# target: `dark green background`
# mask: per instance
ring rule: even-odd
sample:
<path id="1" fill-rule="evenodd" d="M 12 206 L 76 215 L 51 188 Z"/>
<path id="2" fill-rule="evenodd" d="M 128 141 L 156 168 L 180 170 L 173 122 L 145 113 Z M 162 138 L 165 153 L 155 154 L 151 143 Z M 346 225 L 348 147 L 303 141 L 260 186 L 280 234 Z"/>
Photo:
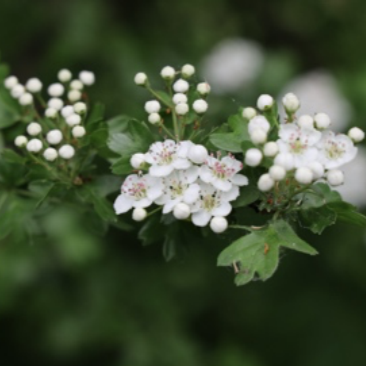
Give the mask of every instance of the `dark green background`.
<path id="1" fill-rule="evenodd" d="M 325 366 L 366 366 L 366 255 L 364 230 L 344 225 L 333 227 L 320 237 L 303 234 L 321 253 L 316 259 L 288 251 L 283 257 L 277 274 L 267 283 L 255 282 L 243 288 L 234 287 L 232 271 L 215 267 L 216 256 L 228 242 L 223 235 L 220 241 L 188 243 L 186 255 L 166 265 L 161 255 L 161 245 L 143 248 L 136 238 L 136 231 L 129 233 L 111 230 L 106 237 L 100 237 L 86 225 L 93 215 L 80 217 L 71 208 L 62 206 L 39 216 L 38 223 L 46 235 L 35 235 L 32 241 L 10 236 L 0 242 L 0 366 L 24 365 L 193 366 L 197 365 L 224 366 Z M 354 109 L 353 122 L 365 128 L 366 104 L 366 2 L 359 0 L 260 1 L 188 0 L 179 2 L 161 1 L 18 1 L 2 0 L 0 4 L 0 49 L 2 61 L 10 63 L 12 72 L 24 80 L 37 74 L 46 83 L 52 82 L 58 70 L 65 66 L 73 70 L 90 69 L 97 74 L 97 85 L 90 90 L 92 98 L 106 103 L 108 117 L 121 113 L 143 117 L 142 103 L 148 98 L 144 91 L 134 86 L 133 77 L 138 70 L 157 75 L 162 66 L 169 64 L 178 67 L 186 62 L 198 64 L 217 42 L 228 37 L 242 37 L 258 41 L 265 49 L 267 73 L 236 97 L 241 104 L 252 104 L 257 94 L 268 90 L 276 95 L 293 75 L 317 68 L 331 70 Z M 221 96 L 219 116 L 235 113 L 237 108 L 231 96 Z"/>

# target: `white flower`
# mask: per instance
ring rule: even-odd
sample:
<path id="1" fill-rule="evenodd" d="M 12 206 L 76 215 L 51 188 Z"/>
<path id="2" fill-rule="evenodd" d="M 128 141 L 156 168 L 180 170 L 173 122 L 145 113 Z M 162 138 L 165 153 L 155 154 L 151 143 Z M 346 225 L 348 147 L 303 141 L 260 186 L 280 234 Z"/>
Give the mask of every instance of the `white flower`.
<path id="1" fill-rule="evenodd" d="M 159 113 L 151 113 L 150 115 L 149 113 L 148 120 L 149 122 L 154 125 L 155 124 L 159 123 L 161 120 L 161 115 L 160 117 Z"/>
<path id="2" fill-rule="evenodd" d="M 174 79 L 175 75 L 175 69 L 173 67 L 169 66 L 165 66 L 161 71 L 161 73 L 160 74 L 162 78 L 169 80 Z"/>
<path id="3" fill-rule="evenodd" d="M 37 153 L 38 152 L 43 148 L 43 144 L 42 144 L 41 140 L 37 139 L 32 139 L 27 143 L 26 147 L 29 152 L 33 152 Z"/>
<path id="4" fill-rule="evenodd" d="M 7 77 L 4 81 L 4 85 L 7 89 L 11 89 L 16 85 L 18 84 L 18 78 L 14 76 L 11 76 Z"/>
<path id="5" fill-rule="evenodd" d="M 34 136 L 38 135 L 42 130 L 42 128 L 40 124 L 36 122 L 31 122 L 27 127 L 27 131 L 29 135 Z"/>
<path id="6" fill-rule="evenodd" d="M 147 212 L 144 208 L 138 207 L 140 208 L 135 208 L 132 213 L 132 219 L 135 221 L 142 221 L 146 218 L 147 214 Z"/>
<path id="7" fill-rule="evenodd" d="M 329 127 L 331 123 L 330 117 L 325 113 L 317 113 L 314 117 L 315 126 L 319 129 L 323 130 Z"/>
<path id="8" fill-rule="evenodd" d="M 78 90 L 70 90 L 68 93 L 68 100 L 71 102 L 75 102 L 80 100 L 82 95 L 80 91 Z"/>
<path id="9" fill-rule="evenodd" d="M 147 80 L 148 79 L 146 74 L 142 72 L 140 72 L 136 74 L 134 78 L 134 81 L 136 85 L 142 86 L 146 84 Z"/>
<path id="10" fill-rule="evenodd" d="M 70 88 L 73 90 L 77 90 L 80 91 L 84 88 L 84 84 L 79 80 L 77 79 L 73 79 L 75 80 L 72 80 L 70 84 Z"/>
<path id="11" fill-rule="evenodd" d="M 57 116 L 58 112 L 56 109 L 52 108 L 47 108 L 45 111 L 45 116 L 51 119 L 55 118 Z"/>
<path id="12" fill-rule="evenodd" d="M 293 169 L 294 167 L 294 156 L 290 153 L 280 153 L 275 157 L 274 162 L 275 164 L 283 167 L 288 171 Z"/>
<path id="13" fill-rule="evenodd" d="M 262 144 L 266 142 L 267 138 L 267 134 L 264 130 L 260 128 L 255 128 L 257 129 L 252 130 L 251 134 L 250 132 L 250 137 L 251 141 L 255 144 Z"/>
<path id="14" fill-rule="evenodd" d="M 58 77 L 59 81 L 60 81 L 64 83 L 70 81 L 72 77 L 72 73 L 67 69 L 61 69 L 58 73 Z"/>
<path id="15" fill-rule="evenodd" d="M 27 105 L 31 105 L 33 102 L 33 98 L 32 94 L 28 93 L 25 93 L 19 97 L 19 101 L 20 105 L 27 106 Z"/>
<path id="16" fill-rule="evenodd" d="M 306 167 L 310 168 L 313 174 L 313 179 L 316 180 L 322 178 L 324 174 L 324 168 L 322 164 L 317 161 L 314 161 L 307 165 L 309 166 Z"/>
<path id="17" fill-rule="evenodd" d="M 300 183 L 303 184 L 309 184 L 312 182 L 313 178 L 313 173 L 311 169 L 307 167 L 301 167 L 297 169 L 295 173 L 295 180 Z"/>
<path id="18" fill-rule="evenodd" d="M 199 100 L 194 101 L 193 106 L 192 106 L 195 112 L 199 114 L 202 114 L 206 112 L 208 108 L 208 103 L 206 101 L 202 99 L 197 99 Z"/>
<path id="19" fill-rule="evenodd" d="M 293 157 L 293 163 L 295 168 L 306 166 L 311 162 L 317 159 L 318 153 L 318 149 L 314 145 L 319 141 L 321 137 L 321 133 L 316 130 L 306 129 L 302 129 L 294 124 L 287 124 L 285 125 L 281 125 L 279 131 L 279 135 L 280 139 L 277 142 L 279 149 L 280 153 L 290 153 Z"/>
<path id="20" fill-rule="evenodd" d="M 186 80 L 182 79 L 179 79 L 173 84 L 173 88 L 176 93 L 183 93 L 187 92 L 189 88 L 189 84 Z"/>
<path id="21" fill-rule="evenodd" d="M 208 156 L 205 165 L 201 166 L 200 176 L 201 180 L 206 183 L 212 184 L 216 189 L 227 192 L 234 186 L 232 185 L 243 186 L 248 184 L 248 178 L 241 174 L 237 174 L 243 167 L 242 163 L 231 156 L 226 156 L 219 160 L 211 156 Z"/>
<path id="22" fill-rule="evenodd" d="M 258 166 L 261 162 L 263 157 L 262 153 L 259 149 L 255 148 L 251 148 L 247 150 L 245 156 L 245 164 L 252 167 Z"/>
<path id="23" fill-rule="evenodd" d="M 49 144 L 53 145 L 57 145 L 58 144 L 62 141 L 63 137 L 61 130 L 55 129 L 48 132 L 46 138 Z"/>
<path id="24" fill-rule="evenodd" d="M 327 180 L 331 186 L 338 186 L 344 183 L 344 175 L 342 171 L 337 169 L 332 169 L 334 170 L 329 170 L 326 175 Z"/>
<path id="25" fill-rule="evenodd" d="M 297 122 L 298 126 L 303 129 L 313 129 L 314 127 L 314 122 L 313 118 L 309 115 L 302 115 L 298 118 Z"/>
<path id="26" fill-rule="evenodd" d="M 153 177 L 148 174 L 144 175 L 138 175 L 134 174 L 128 176 L 125 180 L 121 188 L 121 193 L 114 202 L 114 207 L 116 214 L 121 214 L 126 212 L 133 208 L 145 208 L 151 205 L 163 192 L 164 187 L 160 178 Z"/>
<path id="27" fill-rule="evenodd" d="M 83 102 L 78 102 L 73 105 L 73 110 L 74 108 L 75 113 L 80 114 L 84 114 L 86 112 L 87 108 L 86 104 Z"/>
<path id="28" fill-rule="evenodd" d="M 223 217 L 218 216 L 213 218 L 212 219 L 210 223 L 210 227 L 214 233 L 221 233 L 225 231 L 228 227 L 228 223 L 227 219 Z"/>
<path id="29" fill-rule="evenodd" d="M 130 160 L 130 162 L 131 166 L 135 169 L 140 169 L 141 167 L 145 162 L 145 154 L 139 153 L 135 153 L 137 154 L 133 154 Z"/>
<path id="30" fill-rule="evenodd" d="M 361 142 L 365 137 L 365 133 L 361 129 L 357 127 L 352 127 L 348 132 L 348 136 L 356 143 Z"/>
<path id="31" fill-rule="evenodd" d="M 323 164 L 325 169 L 332 169 L 340 167 L 345 164 L 353 160 L 357 153 L 357 149 L 354 145 L 352 141 L 348 136 L 341 134 L 336 135 L 331 130 L 323 132 L 321 141 L 318 144 L 319 152 L 318 161 Z"/>
<path id="32" fill-rule="evenodd" d="M 286 176 L 286 170 L 282 166 L 276 165 L 274 165 L 270 167 L 269 171 L 269 175 L 272 179 L 276 181 L 280 181 L 284 179 Z"/>
<path id="33" fill-rule="evenodd" d="M 192 204 L 199 199 L 200 186 L 194 182 L 197 180 L 199 172 L 199 167 L 193 166 L 185 170 L 178 170 L 174 171 L 168 176 L 163 178 L 164 189 L 163 194 L 154 202 L 163 206 L 163 214 L 169 213 L 173 210 L 176 205 L 182 202 L 188 205 Z"/>
<path id="34" fill-rule="evenodd" d="M 67 160 L 72 158 L 73 157 L 75 153 L 75 149 L 71 145 L 67 144 L 61 147 L 58 152 L 61 158 L 65 159 Z"/>
<path id="35" fill-rule="evenodd" d="M 184 103 L 180 103 L 175 106 L 175 110 L 178 115 L 184 115 L 188 113 L 189 109 L 189 108 L 188 104 Z"/>
<path id="36" fill-rule="evenodd" d="M 76 126 L 72 128 L 72 133 L 73 137 L 78 138 L 79 138 L 83 137 L 86 133 L 86 131 L 84 127 L 82 126 Z"/>
<path id="37" fill-rule="evenodd" d="M 149 152 L 145 154 L 145 159 L 147 163 L 151 164 L 149 171 L 150 174 L 155 177 L 161 177 L 169 175 L 175 169 L 187 169 L 191 166 L 191 162 L 187 159 L 188 151 L 192 144 L 190 141 L 182 141 L 178 143 L 172 140 L 167 139 L 163 142 L 157 142 L 151 145 L 149 149 Z"/>
<path id="38" fill-rule="evenodd" d="M 64 104 L 63 100 L 59 98 L 51 98 L 48 102 L 48 107 L 51 108 L 52 108 L 58 111 L 62 109 Z"/>
<path id="39" fill-rule="evenodd" d="M 271 178 L 269 174 L 266 173 L 266 174 L 261 175 L 258 181 L 257 185 L 259 190 L 263 192 L 266 192 L 272 189 L 275 183 L 275 181 Z"/>
<path id="40" fill-rule="evenodd" d="M 181 70 L 183 77 L 188 78 L 192 76 L 195 72 L 195 67 L 193 65 L 189 64 L 185 64 L 182 68 Z"/>
<path id="41" fill-rule="evenodd" d="M 288 93 L 283 97 L 282 102 L 286 111 L 290 113 L 293 113 L 297 111 L 300 107 L 300 102 L 297 96 L 293 93 Z"/>
<path id="42" fill-rule="evenodd" d="M 53 148 L 47 148 L 44 152 L 43 154 L 44 158 L 48 161 L 54 161 L 58 156 L 58 155 L 57 151 Z"/>
<path id="43" fill-rule="evenodd" d="M 257 108 L 263 111 L 269 110 L 273 106 L 274 102 L 274 101 L 273 97 L 267 94 L 264 94 L 260 95 L 257 101 Z"/>
<path id="44" fill-rule="evenodd" d="M 199 93 L 200 94 L 204 96 L 210 93 L 211 89 L 210 85 L 206 82 L 202 82 L 202 83 L 197 84 L 197 90 Z"/>
<path id="45" fill-rule="evenodd" d="M 248 126 L 248 130 L 249 134 L 251 134 L 253 130 L 260 128 L 261 129 L 266 133 L 268 133 L 270 129 L 270 124 L 267 119 L 263 116 L 254 116 L 249 122 Z"/>
<path id="46" fill-rule="evenodd" d="M 186 95 L 182 93 L 178 93 L 174 94 L 172 99 L 174 104 L 187 103 L 188 99 Z"/>
<path id="47" fill-rule="evenodd" d="M 95 76 L 93 72 L 89 71 L 81 71 L 79 74 L 79 78 L 81 82 L 85 85 L 89 86 L 94 84 L 95 82 Z"/>
<path id="48" fill-rule="evenodd" d="M 63 107 L 61 111 L 62 116 L 65 118 L 66 118 L 71 115 L 75 113 L 73 106 L 69 105 L 68 105 L 64 107 Z"/>
<path id="49" fill-rule="evenodd" d="M 183 220 L 188 218 L 191 212 L 190 213 L 190 208 L 187 204 L 183 203 L 178 203 L 174 208 L 173 213 L 174 217 L 179 220 Z"/>
<path id="50" fill-rule="evenodd" d="M 59 97 L 63 94 L 65 89 L 63 85 L 59 83 L 54 83 L 49 86 L 47 92 L 48 90 L 48 94 L 53 97 Z"/>
<path id="51" fill-rule="evenodd" d="M 37 93 L 41 91 L 43 85 L 41 81 L 37 78 L 32 78 L 28 80 L 26 84 L 26 88 L 29 92 L 33 93 Z"/>
<path id="52" fill-rule="evenodd" d="M 148 114 L 155 113 L 159 113 L 161 107 L 160 103 L 156 100 L 152 100 L 145 103 L 145 110 Z"/>
<path id="53" fill-rule="evenodd" d="M 267 142 L 264 146 L 263 151 L 264 156 L 270 157 L 274 157 L 278 152 L 278 146 L 276 142 L 272 141 L 269 141 L 271 142 Z"/>
<path id="54" fill-rule="evenodd" d="M 66 122 L 69 126 L 73 126 L 77 125 L 81 123 L 81 119 L 80 115 L 76 114 L 71 114 L 66 118 Z"/>
<path id="55" fill-rule="evenodd" d="M 257 115 L 257 111 L 253 108 L 252 107 L 248 107 L 243 109 L 242 114 L 243 118 L 248 119 L 246 120 L 251 120 L 253 118 Z"/>
<path id="56" fill-rule="evenodd" d="M 21 97 L 25 92 L 25 88 L 24 86 L 20 84 L 16 84 L 13 88 L 12 86 L 11 93 L 10 91 L 12 97 L 17 99 Z"/>
<path id="57" fill-rule="evenodd" d="M 188 157 L 193 163 L 197 164 L 201 164 L 205 162 L 208 156 L 208 153 L 206 148 L 202 145 L 195 145 L 195 144 L 191 146 L 188 152 Z"/>
<path id="58" fill-rule="evenodd" d="M 26 145 L 28 141 L 27 137 L 26 137 L 22 135 L 16 137 L 14 142 L 17 147 L 22 147 Z"/>

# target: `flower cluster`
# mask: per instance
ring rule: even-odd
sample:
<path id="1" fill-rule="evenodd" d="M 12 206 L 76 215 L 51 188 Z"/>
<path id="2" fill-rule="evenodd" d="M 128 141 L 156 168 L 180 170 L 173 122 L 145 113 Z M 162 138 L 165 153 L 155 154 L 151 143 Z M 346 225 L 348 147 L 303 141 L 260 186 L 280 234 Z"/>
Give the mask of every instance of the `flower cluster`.
<path id="1" fill-rule="evenodd" d="M 28 136 L 20 135 L 15 138 L 15 145 L 18 147 L 25 147 L 32 157 L 35 154 L 41 154 L 46 161 L 51 162 L 57 161 L 58 158 L 69 160 L 75 155 L 75 149 L 78 145 L 78 139 L 82 138 L 86 133 L 85 127 L 83 126 L 87 113 L 87 104 L 82 100 L 86 97 L 83 93 L 84 87 L 92 85 L 95 81 L 95 77 L 93 73 L 89 71 L 84 71 L 80 72 L 77 79 L 72 79 L 72 74 L 68 69 L 63 69 L 58 72 L 58 82 L 52 84 L 48 86 L 47 91 L 49 98 L 46 103 L 41 94 L 43 87 L 43 83 L 37 78 L 31 78 L 23 86 L 18 80 L 17 76 L 10 76 L 5 79 L 4 83 L 6 88 L 9 89 L 11 95 L 25 108 L 28 115 L 32 116 L 32 120 L 28 124 L 26 130 Z"/>
<path id="2" fill-rule="evenodd" d="M 249 120 L 248 130 L 252 143 L 256 146 L 247 150 L 245 156 L 245 164 L 252 167 L 260 166 L 265 160 L 272 162 L 269 171 L 261 176 L 258 181 L 258 189 L 264 192 L 270 191 L 278 182 L 292 178 L 299 184 L 308 185 L 317 180 L 324 179 L 332 186 L 341 185 L 344 181 L 344 174 L 339 168 L 356 157 L 357 149 L 354 144 L 363 140 L 364 132 L 356 127 L 350 128 L 348 135 L 336 134 L 327 128 L 332 124 L 329 116 L 324 113 L 318 113 L 313 116 L 307 115 L 302 115 L 296 118 L 295 113 L 300 107 L 300 102 L 296 95 L 289 93 L 282 100 L 287 116 L 286 122 L 275 127 L 277 131 L 275 141 L 267 141 L 271 131 L 271 125 L 265 115 L 257 115 L 255 108 L 247 108 L 243 110 L 243 117 Z M 268 95 L 263 95 L 259 97 L 257 105 L 259 110 L 267 113 L 275 105 L 272 97 Z"/>
<path id="3" fill-rule="evenodd" d="M 133 220 L 142 221 L 147 215 L 146 208 L 154 204 L 161 206 L 163 214 L 173 213 L 174 217 L 180 220 L 189 219 L 197 226 L 203 227 L 209 224 L 212 230 L 218 233 L 226 230 L 228 223 L 225 217 L 230 214 L 232 207 L 230 202 L 235 200 L 239 195 L 239 186 L 248 185 L 248 178 L 238 172 L 243 168 L 243 164 L 231 155 L 223 157 L 209 155 L 206 148 L 201 145 L 195 144 L 188 140 L 179 142 L 168 139 L 163 142 L 154 142 L 147 153 L 134 154 L 130 161 L 133 168 L 139 171 L 138 174 L 129 175 L 123 183 L 120 194 L 114 203 L 114 207 L 117 214 L 122 214 L 133 208 Z M 147 170 L 146 174 L 142 174 L 142 170 Z"/>

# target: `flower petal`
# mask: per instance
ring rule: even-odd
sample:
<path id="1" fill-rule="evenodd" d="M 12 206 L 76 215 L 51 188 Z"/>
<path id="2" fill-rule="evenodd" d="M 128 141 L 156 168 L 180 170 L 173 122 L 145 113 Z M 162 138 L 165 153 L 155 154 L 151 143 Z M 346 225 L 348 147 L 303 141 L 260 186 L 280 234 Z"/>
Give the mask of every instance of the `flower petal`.
<path id="1" fill-rule="evenodd" d="M 199 197 L 200 187 L 198 184 L 193 184 L 189 186 L 184 193 L 183 199 L 185 203 L 190 204 L 191 204 L 198 200 Z"/>
<path id="2" fill-rule="evenodd" d="M 192 221 L 196 226 L 203 227 L 207 225 L 210 220 L 212 215 L 208 212 L 203 210 L 201 210 L 197 212 L 192 214 Z"/>
<path id="3" fill-rule="evenodd" d="M 170 200 L 164 205 L 162 213 L 165 214 L 170 213 L 176 205 L 177 204 L 182 201 L 182 197 L 180 197 L 174 200 Z"/>
<path id="4" fill-rule="evenodd" d="M 248 178 L 245 176 L 241 174 L 236 174 L 231 178 L 231 182 L 236 185 L 241 186 L 248 185 Z"/>
<path id="5" fill-rule="evenodd" d="M 133 201 L 122 194 L 118 196 L 114 203 L 114 209 L 116 213 L 116 214 L 120 214 L 124 213 L 128 211 L 132 208 L 133 202 Z"/>
<path id="6" fill-rule="evenodd" d="M 198 176 L 200 172 L 200 168 L 196 166 L 191 166 L 191 167 L 187 169 L 184 173 L 184 174 L 186 178 L 187 183 L 190 184 L 194 182 L 198 179 Z"/>
<path id="7" fill-rule="evenodd" d="M 175 168 L 171 165 L 160 165 L 162 166 L 156 165 L 154 165 L 149 168 L 149 173 L 154 177 L 161 177 L 168 176 L 174 169 Z"/>
<path id="8" fill-rule="evenodd" d="M 214 177 L 210 168 L 206 166 L 202 166 L 200 170 L 200 177 L 203 182 L 207 183 L 211 183 L 214 178 Z"/>
<path id="9" fill-rule="evenodd" d="M 219 190 L 226 192 L 230 190 L 232 187 L 232 183 L 227 180 L 224 180 L 218 179 L 217 178 L 212 181 L 212 185 Z"/>
<path id="10" fill-rule="evenodd" d="M 191 166 L 191 162 L 188 160 L 184 158 L 176 158 L 172 163 L 173 167 L 176 169 L 182 170 L 183 169 L 187 169 Z"/>
<path id="11" fill-rule="evenodd" d="M 212 215 L 217 216 L 226 216 L 231 213 L 232 208 L 231 204 L 227 202 L 224 202 L 219 206 L 211 211 Z"/>
<path id="12" fill-rule="evenodd" d="M 236 185 L 233 185 L 231 189 L 227 192 L 222 192 L 221 195 L 221 199 L 225 201 L 232 201 L 236 199 L 239 195 L 240 194 L 239 189 L 240 188 Z"/>
<path id="13" fill-rule="evenodd" d="M 145 208 L 151 205 L 152 203 L 152 201 L 148 198 L 143 198 L 143 199 L 136 201 L 133 202 L 133 207 L 138 208 Z"/>

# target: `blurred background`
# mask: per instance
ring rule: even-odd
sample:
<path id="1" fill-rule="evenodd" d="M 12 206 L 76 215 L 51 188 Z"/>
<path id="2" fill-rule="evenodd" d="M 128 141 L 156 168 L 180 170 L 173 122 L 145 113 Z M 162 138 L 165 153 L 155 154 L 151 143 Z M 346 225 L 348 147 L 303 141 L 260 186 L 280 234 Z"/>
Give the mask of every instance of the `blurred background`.
<path id="1" fill-rule="evenodd" d="M 2 223 L 0 235 L 0 366 L 30 365 L 184 366 L 284 366 L 365 366 L 366 362 L 366 230 L 345 225 L 329 228 L 321 237 L 303 232 L 304 237 L 321 252 L 317 258 L 286 252 L 275 276 L 267 282 L 255 282 L 241 288 L 234 287 L 232 270 L 215 267 L 216 257 L 227 243 L 225 236 L 211 243 L 188 243 L 185 255 L 166 264 L 161 254 L 161 244 L 142 248 L 135 231 L 125 232 L 112 229 L 103 238 L 103 228 L 93 228 L 93 213 L 82 217 L 72 208 L 65 205 L 37 217 L 26 217 L 15 198 L 9 207 L 19 220 L 19 230 L 11 235 L 6 232 L 6 223 Z M 196 65 L 200 76 L 212 85 L 211 112 L 219 122 L 242 106 L 253 105 L 259 93 L 270 93 L 280 98 L 287 92 L 294 92 L 302 99 L 302 113 L 327 112 L 332 118 L 334 130 L 342 132 L 355 125 L 366 129 L 366 2 L 359 0 L 258 1 L 234 0 L 188 0 L 176 3 L 160 0 L 126 2 L 122 0 L 70 0 L 56 1 L 2 0 L 0 7 L 0 57 L 23 82 L 36 75 L 46 83 L 54 82 L 58 70 L 65 67 L 75 71 L 88 68 L 97 74 L 97 84 L 91 90 L 91 98 L 106 103 L 108 118 L 120 113 L 143 118 L 142 106 L 149 96 L 133 84 L 133 76 L 140 71 L 145 71 L 153 82 L 159 82 L 159 69 L 168 64 L 177 68 L 188 62 Z M 361 148 L 357 160 L 344 169 L 348 180 L 342 191 L 344 197 L 362 209 L 366 204 L 366 150 Z M 32 236 L 23 236 L 21 230 L 32 221 Z"/>

